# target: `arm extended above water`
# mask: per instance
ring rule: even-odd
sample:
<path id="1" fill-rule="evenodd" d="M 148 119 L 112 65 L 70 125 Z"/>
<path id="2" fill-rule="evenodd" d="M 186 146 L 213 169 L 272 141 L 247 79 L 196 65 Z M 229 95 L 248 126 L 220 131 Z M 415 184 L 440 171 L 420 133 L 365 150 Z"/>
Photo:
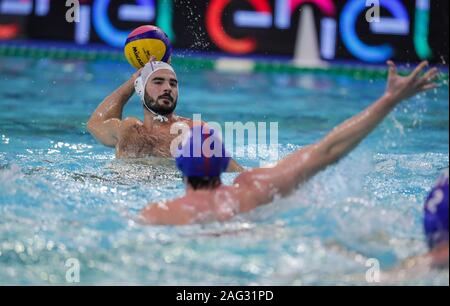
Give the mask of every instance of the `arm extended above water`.
<path id="1" fill-rule="evenodd" d="M 397 69 L 394 63 L 389 61 L 389 72 L 387 88 L 383 96 L 363 111 L 333 129 L 325 138 L 314 144 L 301 149 L 291 154 L 272 167 L 255 169 L 238 177 L 235 182 L 252 190 L 253 199 L 248 207 L 242 209 L 247 211 L 255 206 L 271 202 L 276 194 L 284 196 L 290 193 L 298 186 L 329 165 L 335 163 L 345 156 L 359 144 L 400 102 L 421 92 L 436 88 L 437 85 L 433 82 L 437 77 L 438 71 L 434 68 L 428 71 L 424 76 L 419 76 L 428 63 L 423 61 L 409 76 L 402 77 L 397 74 Z"/>

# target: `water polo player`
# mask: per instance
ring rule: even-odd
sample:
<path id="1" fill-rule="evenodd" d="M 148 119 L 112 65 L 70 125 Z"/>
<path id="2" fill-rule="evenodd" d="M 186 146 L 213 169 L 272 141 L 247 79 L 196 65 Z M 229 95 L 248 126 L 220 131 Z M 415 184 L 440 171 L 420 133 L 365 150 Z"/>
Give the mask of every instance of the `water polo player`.
<path id="1" fill-rule="evenodd" d="M 449 173 L 447 169 L 441 176 L 429 194 L 425 203 L 424 216 L 424 230 L 430 251 L 428 257 L 430 257 L 433 266 L 442 267 L 448 267 L 449 263 L 449 183 Z"/>
<path id="2" fill-rule="evenodd" d="M 414 278 L 420 278 L 432 268 L 444 269 L 449 267 L 449 229 L 448 225 L 449 215 L 449 173 L 447 169 L 440 177 L 428 195 L 426 199 L 424 207 L 423 224 L 424 232 L 429 251 L 425 254 L 408 258 L 398 267 L 392 270 L 381 273 L 381 282 L 388 283 L 393 283 L 397 281 L 410 280 Z"/>
<path id="3" fill-rule="evenodd" d="M 301 149 L 291 154 L 271 167 L 254 169 L 240 174 L 234 181 L 233 185 L 229 186 L 221 184 L 220 175 L 228 165 L 229 159 L 224 153 L 223 144 L 214 132 L 208 131 L 206 127 L 194 127 L 176 157 L 176 162 L 179 169 L 183 174 L 186 187 L 186 195 L 177 199 L 159 203 L 151 204 L 142 210 L 141 215 L 143 221 L 152 224 L 166 224 L 179 225 L 200 222 L 222 221 L 230 219 L 237 214 L 247 212 L 261 205 L 272 202 L 275 196 L 287 196 L 300 184 L 304 182 L 326 167 L 338 161 L 358 145 L 400 102 L 421 92 L 436 88 L 434 81 L 437 77 L 437 69 L 432 69 L 423 76 L 419 75 L 428 64 L 424 61 L 408 77 L 402 77 L 397 74 L 396 66 L 393 62 L 389 62 L 389 69 L 388 86 L 383 96 L 364 111 L 340 125 L 319 142 Z"/>
<path id="4" fill-rule="evenodd" d="M 137 72 L 102 102 L 92 115 L 88 122 L 87 127 L 90 133 L 105 146 L 116 148 L 116 157 L 131 157 L 136 158 L 152 156 L 161 157 L 171 157 L 170 150 L 170 144 L 178 135 L 170 134 L 171 126 L 178 123 L 185 124 L 192 128 L 192 120 L 178 116 L 174 113 L 179 97 L 177 76 L 172 66 L 164 62 L 150 61 L 146 66 Z M 124 107 L 135 91 L 139 96 L 144 108 L 144 121 L 131 117 L 121 120 Z M 234 161 L 230 161 L 228 171 L 240 171 L 243 169 Z"/>

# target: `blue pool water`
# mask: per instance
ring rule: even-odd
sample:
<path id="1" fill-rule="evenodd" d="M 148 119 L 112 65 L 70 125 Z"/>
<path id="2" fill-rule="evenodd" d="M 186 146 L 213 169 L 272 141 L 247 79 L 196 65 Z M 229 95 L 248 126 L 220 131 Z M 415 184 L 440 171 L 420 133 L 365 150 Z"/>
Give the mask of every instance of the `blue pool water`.
<path id="1" fill-rule="evenodd" d="M 426 252 L 421 221 L 423 200 L 436 178 L 449 164 L 449 126 L 448 83 L 435 91 L 411 100 L 399 106 L 372 135 L 344 160 L 322 172 L 292 195 L 227 222 L 177 227 L 155 227 L 136 224 L 132 218 L 149 202 L 171 198 L 183 194 L 182 180 L 171 162 L 148 159 L 115 161 L 113 151 L 98 144 L 86 131 L 86 120 L 102 99 L 130 76 L 132 71 L 125 63 L 40 60 L 0 58 L 0 284 L 66 284 L 67 259 L 77 259 L 80 265 L 80 284 L 243 285 L 289 285 L 366 284 L 367 259 L 379 259 L 382 271 L 393 269 L 405 259 Z M 337 124 L 361 110 L 383 93 L 384 80 L 355 80 L 349 77 L 305 74 L 236 74 L 191 70 L 178 66 L 181 96 L 177 113 L 186 117 L 201 112 L 205 121 L 279 122 L 279 158 L 317 140 Z M 449 285 L 448 271 L 425 271 L 391 282 L 395 284 L 428 284 Z M 126 108 L 126 114 L 142 117 L 142 109 L 134 96 Z M 245 157 L 237 160 L 245 167 L 254 167 L 265 161 L 264 157 L 255 158 Z M 227 174 L 224 181 L 231 182 L 235 175 Z"/>

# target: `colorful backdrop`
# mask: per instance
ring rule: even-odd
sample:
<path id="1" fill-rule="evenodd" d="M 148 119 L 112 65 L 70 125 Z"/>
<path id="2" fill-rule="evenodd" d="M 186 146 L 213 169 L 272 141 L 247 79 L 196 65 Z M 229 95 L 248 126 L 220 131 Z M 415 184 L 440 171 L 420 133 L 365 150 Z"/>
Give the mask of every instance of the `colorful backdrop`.
<path id="1" fill-rule="evenodd" d="M 67 41 L 82 45 L 101 44 L 121 48 L 129 31 L 142 24 L 155 24 L 164 29 L 176 48 L 197 51 L 208 51 L 223 52 L 236 55 L 264 55 L 293 56 L 302 34 L 307 36 L 306 44 L 311 43 L 311 48 L 315 49 L 312 41 L 317 40 L 317 51 L 324 60 L 355 59 L 365 62 L 380 63 L 389 58 L 404 61 L 415 61 L 426 59 L 447 64 L 448 58 L 448 10 L 449 2 L 445 0 L 305 0 L 137 0 L 130 1 L 108 0 L 78 0 L 80 10 L 76 11 L 78 22 L 68 22 L 66 18 L 76 4 L 77 0 L 0 0 L 0 40 L 7 41 L 22 39 L 53 41 Z M 313 7 L 313 17 L 302 23 L 305 6 Z M 380 16 L 376 15 L 375 5 L 379 5 Z"/>

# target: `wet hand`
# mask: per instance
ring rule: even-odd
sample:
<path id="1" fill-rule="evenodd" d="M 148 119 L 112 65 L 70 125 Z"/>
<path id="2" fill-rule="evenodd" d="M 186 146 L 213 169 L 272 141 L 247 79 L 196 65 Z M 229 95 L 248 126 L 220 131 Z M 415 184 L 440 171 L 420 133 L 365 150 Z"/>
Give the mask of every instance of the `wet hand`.
<path id="1" fill-rule="evenodd" d="M 421 92 L 427 91 L 436 88 L 437 84 L 434 82 L 438 76 L 438 68 L 432 68 L 422 75 L 423 70 L 428 66 L 428 61 L 421 62 L 410 75 L 403 77 L 398 74 L 396 65 L 391 61 L 386 62 L 389 66 L 388 83 L 385 95 L 393 99 L 397 103 L 401 101 L 412 97 Z"/>

